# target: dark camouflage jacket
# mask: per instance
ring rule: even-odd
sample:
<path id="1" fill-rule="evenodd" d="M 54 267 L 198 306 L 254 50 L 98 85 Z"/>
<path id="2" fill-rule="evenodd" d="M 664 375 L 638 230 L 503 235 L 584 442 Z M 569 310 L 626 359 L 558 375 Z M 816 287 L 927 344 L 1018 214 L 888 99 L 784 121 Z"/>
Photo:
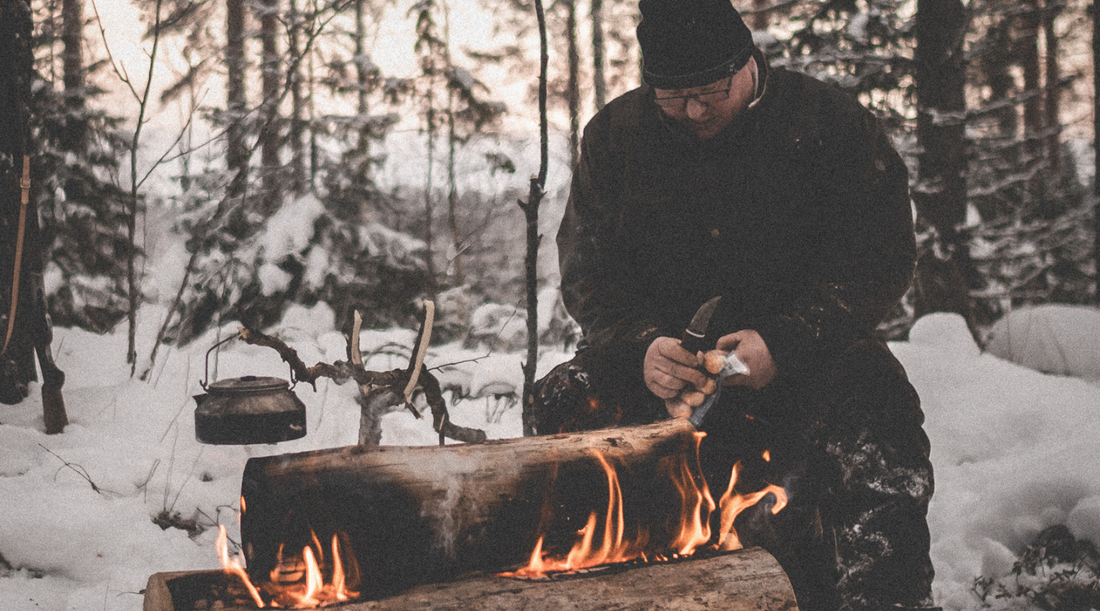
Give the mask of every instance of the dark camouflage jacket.
<path id="1" fill-rule="evenodd" d="M 768 69 L 758 52 L 761 74 L 759 99 L 721 134 L 704 142 L 676 131 L 663 119 L 645 86 L 610 102 L 586 127 L 568 205 L 557 237 L 564 303 L 592 346 L 627 343 L 640 368 L 646 345 L 658 334 L 679 337 L 697 307 L 716 294 L 724 297 L 709 334 L 713 337 L 744 329 L 758 330 L 769 347 L 782 377 L 816 368 L 857 339 L 868 336 L 908 289 L 916 256 L 906 168 L 872 114 L 851 97 L 813 78 L 781 69 Z"/>

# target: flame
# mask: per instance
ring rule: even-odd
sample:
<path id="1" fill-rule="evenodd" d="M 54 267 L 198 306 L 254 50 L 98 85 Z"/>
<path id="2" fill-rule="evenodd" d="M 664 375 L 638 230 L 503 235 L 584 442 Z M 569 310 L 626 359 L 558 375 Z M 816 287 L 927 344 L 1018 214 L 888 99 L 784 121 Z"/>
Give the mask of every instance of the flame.
<path id="1" fill-rule="evenodd" d="M 300 557 L 284 558 L 284 546 L 280 545 L 277 555 L 276 567 L 271 571 L 270 580 L 256 588 L 238 560 L 229 556 L 228 539 L 224 527 L 219 524 L 219 536 L 215 544 L 223 568 L 237 575 L 245 585 L 257 608 L 264 608 L 266 604 L 260 590 L 267 595 L 271 607 L 296 608 L 314 608 L 349 600 L 360 595 L 349 587 L 349 581 L 356 582 L 358 570 L 353 559 L 351 580 L 344 568 L 339 535 L 334 533 L 331 543 L 331 579 L 329 583 L 325 583 L 323 570 L 326 564 L 322 547 L 315 533 L 311 532 L 312 544 L 304 547 Z"/>
<path id="2" fill-rule="evenodd" d="M 573 546 L 564 557 L 544 553 L 545 533 L 538 537 L 526 566 L 499 575 L 513 577 L 541 577 L 554 572 L 570 572 L 602 565 L 640 560 L 645 562 L 692 555 L 697 550 L 709 544 L 723 551 L 737 549 L 741 546 L 733 525 L 735 518 L 745 509 L 754 505 L 772 493 L 777 499 L 770 512 L 777 513 L 787 504 L 787 495 L 782 487 L 770 485 L 759 491 L 745 495 L 734 492 L 734 488 L 740 468 L 740 462 L 734 466 L 729 487 L 718 503 L 714 502 L 706 482 L 702 477 L 698 460 L 700 444 L 705 434 L 695 433 L 695 465 L 683 456 L 669 465 L 662 465 L 662 472 L 673 485 L 679 496 L 680 508 L 672 529 L 672 540 L 665 549 L 650 549 L 650 533 L 639 525 L 633 537 L 628 537 L 622 491 L 616 470 L 602 454 L 594 451 L 593 456 L 602 467 L 607 480 L 608 502 L 602 520 L 597 511 L 590 512 L 585 526 L 577 531 Z M 720 512 L 719 542 L 711 544 L 712 532 L 709 519 L 717 507 Z M 771 459 L 769 453 L 765 452 L 765 460 Z M 599 540 L 598 548 L 595 543 L 598 534 Z"/>
<path id="3" fill-rule="evenodd" d="M 219 523 L 219 535 L 215 543 L 215 547 L 218 553 L 221 564 L 224 569 L 237 575 L 245 585 L 249 593 L 252 597 L 258 608 L 263 608 L 265 605 L 259 593 L 240 564 L 235 558 L 231 558 L 228 551 L 228 538 L 224 527 Z"/>
<path id="4" fill-rule="evenodd" d="M 683 556 L 693 554 L 696 548 L 706 543 L 711 537 L 709 517 L 716 507 L 705 480 L 698 484 L 686 459 L 678 462 L 671 478 L 680 495 L 681 505 L 679 533 L 672 545 L 676 553 Z M 705 433 L 695 432 L 696 459 L 698 457 L 698 450 Z"/>
<path id="5" fill-rule="evenodd" d="M 314 608 L 346 601 L 359 596 L 359 592 L 351 589 L 357 581 L 358 567 L 350 564 L 351 579 L 344 567 L 339 534 L 333 534 L 329 548 L 331 561 L 326 562 L 324 548 L 315 532 L 310 532 L 312 543 L 303 547 L 300 556 L 284 557 L 284 546 L 280 546 L 276 556 L 276 565 L 270 574 L 270 581 L 262 586 L 263 591 L 272 597 L 272 607 Z M 331 579 L 325 582 L 325 570 L 331 563 Z"/>
<path id="6" fill-rule="evenodd" d="M 632 540 L 625 540 L 626 528 L 621 488 L 616 470 L 598 451 L 593 454 L 604 470 L 608 487 L 608 500 L 600 546 L 593 549 L 593 542 L 598 529 L 599 517 L 596 511 L 591 512 L 585 527 L 577 531 L 578 539 L 564 559 L 545 557 L 542 551 L 545 535 L 539 537 L 529 560 L 528 565 L 514 572 L 501 574 L 508 576 L 538 577 L 550 572 L 569 572 L 606 564 L 625 562 L 638 557 L 648 539 L 648 534 L 640 533 Z"/>
<path id="7" fill-rule="evenodd" d="M 754 505 L 770 494 L 775 496 L 776 501 L 770 512 L 775 515 L 787 505 L 787 496 L 785 490 L 781 487 L 770 484 L 763 489 L 746 495 L 735 493 L 734 489 L 741 469 L 741 463 L 737 462 L 733 467 L 729 486 L 721 498 L 719 504 L 721 508 L 719 550 L 726 551 L 740 549 L 742 545 L 734 528 L 734 522 L 737 516 L 746 509 Z"/>

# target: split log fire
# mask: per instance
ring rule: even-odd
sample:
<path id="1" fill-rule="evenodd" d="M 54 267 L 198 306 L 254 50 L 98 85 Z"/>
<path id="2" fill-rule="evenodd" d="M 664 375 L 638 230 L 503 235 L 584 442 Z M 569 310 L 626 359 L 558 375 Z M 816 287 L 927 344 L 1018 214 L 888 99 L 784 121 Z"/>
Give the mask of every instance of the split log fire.
<path id="1" fill-rule="evenodd" d="M 484 609 L 525 608 L 556 608 L 543 599 L 584 590 L 597 597 L 641 596 L 625 608 L 652 608 L 662 601 L 684 602 L 725 600 L 726 608 L 794 608 L 794 598 L 784 573 L 766 552 L 718 553 L 739 547 L 731 524 L 740 510 L 766 498 L 778 512 L 786 501 L 782 488 L 773 487 L 744 496 L 731 488 L 716 502 L 704 483 L 698 464 L 699 433 L 683 419 L 649 425 L 571 434 L 433 447 L 350 447 L 250 459 L 242 481 L 241 533 L 248 574 L 156 575 L 150 580 L 145 611 L 192 611 L 202 596 L 186 593 L 220 575 L 224 592 L 236 591 L 225 603 L 259 606 L 327 605 L 357 599 L 351 609 L 394 609 L 429 604 L 431 608 L 449 608 L 442 601 L 493 594 L 499 602 L 461 606 Z M 559 575 L 580 571 L 585 575 L 565 580 Z M 699 573 L 721 575 L 701 582 Z M 242 584 L 257 584 L 250 594 Z"/>

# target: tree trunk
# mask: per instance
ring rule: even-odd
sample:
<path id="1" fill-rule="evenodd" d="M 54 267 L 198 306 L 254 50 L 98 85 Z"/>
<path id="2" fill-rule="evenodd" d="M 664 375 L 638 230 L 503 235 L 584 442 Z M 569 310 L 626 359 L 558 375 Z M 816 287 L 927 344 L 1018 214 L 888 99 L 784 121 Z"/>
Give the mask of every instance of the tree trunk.
<path id="1" fill-rule="evenodd" d="M 1052 133 L 1046 137 L 1045 148 L 1047 161 L 1054 176 L 1061 176 L 1062 172 L 1061 126 L 1060 115 L 1061 88 L 1060 81 L 1059 42 L 1055 27 L 1055 23 L 1060 6 L 1055 0 L 1045 0 L 1045 7 L 1043 15 L 1043 35 L 1045 43 L 1045 95 L 1043 105 L 1047 129 Z"/>
<path id="2" fill-rule="evenodd" d="M 279 123 L 280 73 L 280 59 L 278 51 L 279 0 L 262 0 L 260 7 L 262 62 L 261 70 L 263 100 L 260 113 L 261 121 L 259 136 L 261 151 L 262 209 L 265 217 L 272 215 L 279 208 L 281 201 L 280 182 L 279 178 L 280 162 L 279 156 L 281 147 Z"/>
<path id="3" fill-rule="evenodd" d="M 367 596 L 385 595 L 411 585 L 436 582 L 475 570 L 498 571 L 526 563 L 542 535 L 544 552 L 567 552 L 591 512 L 607 515 L 609 483 L 598 456 L 617 468 L 626 535 L 649 532 L 647 551 L 665 551 L 677 534 L 683 503 L 674 479 L 666 476 L 685 464 L 695 482 L 701 479 L 694 453 L 696 446 L 695 429 L 685 420 L 673 420 L 651 425 L 464 445 L 364 448 L 357 446 L 248 460 L 242 482 L 241 535 L 249 572 L 255 581 L 264 581 L 277 565 L 281 546 L 284 559 L 299 553 L 315 537 L 330 542 L 335 533 L 345 538 L 365 582 L 360 586 Z"/>
<path id="4" fill-rule="evenodd" d="M 1016 42 L 1016 62 L 1022 70 L 1024 82 L 1023 91 L 1032 94 L 1039 94 L 1042 90 L 1041 72 L 1039 52 L 1039 36 L 1042 10 L 1038 0 L 1023 0 L 1021 8 L 1023 12 L 1019 17 Z M 1035 138 L 1044 130 L 1043 95 L 1035 95 L 1024 103 L 1024 129 L 1026 138 Z M 1038 146 L 1028 145 L 1029 152 L 1037 154 L 1039 150 Z"/>
<path id="5" fill-rule="evenodd" d="M 522 394 L 522 426 L 525 437 L 535 435 L 535 416 L 533 411 L 539 342 L 538 329 L 538 276 L 537 272 L 538 252 L 541 239 L 538 225 L 539 209 L 544 193 L 548 169 L 549 146 L 547 100 L 548 41 L 544 6 L 542 0 L 534 0 L 540 43 L 540 68 L 538 84 L 538 105 L 540 121 L 540 158 L 539 173 L 530 179 L 528 200 L 518 202 L 525 215 L 526 249 L 524 263 L 527 321 L 527 358 L 523 364 L 524 382 Z"/>
<path id="6" fill-rule="evenodd" d="M 1093 11 L 1092 47 L 1093 83 L 1094 151 L 1100 150 L 1100 16 L 1097 15 L 1097 11 Z M 1094 154 L 1094 178 L 1093 193 L 1094 197 L 1093 210 L 1094 232 L 1094 302 L 1100 306 L 1100 154 Z"/>
<path id="7" fill-rule="evenodd" d="M 226 159 L 229 171 L 232 176 L 227 195 L 232 200 L 243 196 L 246 188 L 248 175 L 249 153 L 245 138 L 245 121 L 247 114 L 247 103 L 245 85 L 246 62 L 245 57 L 245 36 L 244 31 L 245 21 L 244 0 L 226 0 L 226 26 L 227 34 L 226 57 L 227 81 L 227 107 L 228 115 Z"/>
<path id="8" fill-rule="evenodd" d="M 968 246 L 958 230 L 966 216 L 965 95 L 965 64 L 963 45 L 967 22 L 967 11 L 960 0 L 919 0 L 915 19 L 916 47 L 915 54 L 918 109 L 917 121 L 918 157 L 917 187 L 913 191 L 913 198 L 919 214 L 937 230 L 941 248 L 928 252 L 925 257 L 941 256 L 948 265 L 924 264 L 922 273 L 940 276 L 935 278 L 917 278 L 918 285 L 945 287 L 945 291 L 918 292 L 916 308 L 919 312 L 954 311 L 970 318 L 969 308 L 959 306 L 966 303 L 965 284 L 958 278 L 967 278 L 969 265 Z"/>
<path id="9" fill-rule="evenodd" d="M 787 576 L 773 557 L 758 547 L 719 556 L 668 563 L 656 563 L 618 571 L 593 572 L 581 577 L 552 581 L 518 580 L 495 576 L 473 576 L 448 583 L 422 586 L 376 601 L 347 603 L 340 606 L 341 611 L 403 611 L 409 609 L 430 609 L 434 611 L 574 611 L 582 606 L 589 611 L 612 611 L 626 609 L 675 609 L 679 611 L 700 611 L 718 609 L 733 611 L 797 611 L 797 604 Z M 222 570 L 184 573 L 158 573 L 151 576 L 145 591 L 144 611 L 192 611 L 197 608 L 210 608 L 215 602 L 203 597 L 217 583 L 222 589 L 234 578 Z M 222 611 L 238 611 L 236 606 L 225 606 Z"/>
<path id="10" fill-rule="evenodd" d="M 66 110 L 72 115 L 80 113 L 84 109 L 86 100 L 85 89 L 85 74 L 82 51 L 83 46 L 84 6 L 83 0 L 63 0 L 62 5 L 63 81 Z M 86 135 L 87 122 L 82 119 L 73 120 L 66 118 L 67 126 L 62 135 L 62 147 L 67 151 L 82 153 L 86 148 L 87 133 Z"/>
<path id="11" fill-rule="evenodd" d="M 316 130 L 312 126 L 316 124 L 317 113 L 313 93 L 317 83 L 314 59 L 315 54 L 311 52 L 307 55 L 308 69 L 308 89 L 310 93 L 308 99 L 308 114 L 310 127 L 309 132 L 309 182 L 311 189 L 316 187 L 317 177 L 320 170 L 320 153 Z"/>
<path id="12" fill-rule="evenodd" d="M 986 36 L 990 48 L 980 56 L 979 60 L 990 86 L 990 93 L 987 101 L 991 103 L 1006 102 L 1017 88 L 1014 77 L 1011 71 L 1013 58 L 1011 57 L 1012 37 L 1012 21 L 1008 19 L 1000 19 L 997 23 L 993 24 Z M 1016 105 L 1007 105 L 1004 109 L 996 113 L 998 133 L 1004 140 L 1011 141 L 1018 136 L 1018 111 Z"/>
<path id="13" fill-rule="evenodd" d="M 419 59 L 422 79 L 425 128 L 427 141 L 427 164 L 424 189 L 424 222 L 423 237 L 425 244 L 425 258 L 428 285 L 426 291 L 430 299 L 434 300 L 437 284 L 435 261 L 433 180 L 435 152 L 440 121 L 435 107 L 438 78 L 443 70 L 442 41 L 438 35 L 434 12 L 439 6 L 434 0 L 427 0 L 417 5 L 417 38 L 414 48 L 420 55 Z"/>
<path id="14" fill-rule="evenodd" d="M 566 96 L 567 100 L 570 125 L 570 168 L 575 167 L 579 157 L 580 125 L 579 56 L 578 50 L 576 4 L 576 0 L 563 0 L 566 12 L 566 28 L 568 75 Z"/>
<path id="15" fill-rule="evenodd" d="M 357 112 L 363 126 L 359 131 L 356 146 L 356 152 L 360 158 L 366 159 L 369 154 L 371 136 L 367 120 L 370 110 L 369 106 L 368 89 L 369 80 L 371 75 L 365 62 L 366 52 L 366 13 L 365 0 L 355 0 L 355 28 L 354 41 L 357 87 Z"/>
<path id="16" fill-rule="evenodd" d="M 289 59 L 288 64 L 291 99 L 291 116 L 289 134 L 291 153 L 290 179 L 292 192 L 299 194 L 304 193 L 306 186 L 306 158 L 304 137 L 306 125 L 304 117 L 306 101 L 302 89 L 304 57 L 300 39 L 302 30 L 303 18 L 298 8 L 298 0 L 289 0 L 288 15 L 289 27 L 288 32 L 289 38 L 288 43 Z"/>
<path id="17" fill-rule="evenodd" d="M 754 31 L 765 31 L 769 24 L 769 17 L 768 12 L 764 10 L 769 6 L 770 0 L 753 0 L 752 6 L 754 10 L 751 21 L 751 29 Z"/>
<path id="18" fill-rule="evenodd" d="M 448 94 L 447 119 L 448 123 L 448 218 L 453 250 L 453 285 L 460 286 L 465 283 L 465 277 L 463 265 L 463 238 L 458 219 L 458 206 L 456 164 L 456 152 L 459 142 L 458 138 L 454 105 L 454 89 L 449 87 Z M 463 311 L 459 313 L 461 320 L 465 320 L 467 312 Z"/>
<path id="19" fill-rule="evenodd" d="M 593 60 L 593 85 L 595 109 L 599 111 L 606 103 L 607 91 L 605 69 L 605 48 L 603 27 L 603 0 L 591 0 L 590 12 L 591 16 Z"/>
<path id="20" fill-rule="evenodd" d="M 425 179 L 424 206 L 424 233 L 426 270 L 428 279 L 428 287 L 427 292 L 430 298 L 434 300 L 436 284 L 436 270 L 434 260 L 434 234 L 432 225 L 434 220 L 433 182 L 434 159 L 436 140 L 436 124 L 434 104 L 434 95 L 431 90 L 434 84 L 430 82 L 427 96 L 428 111 L 426 116 L 427 128 L 427 167 Z"/>

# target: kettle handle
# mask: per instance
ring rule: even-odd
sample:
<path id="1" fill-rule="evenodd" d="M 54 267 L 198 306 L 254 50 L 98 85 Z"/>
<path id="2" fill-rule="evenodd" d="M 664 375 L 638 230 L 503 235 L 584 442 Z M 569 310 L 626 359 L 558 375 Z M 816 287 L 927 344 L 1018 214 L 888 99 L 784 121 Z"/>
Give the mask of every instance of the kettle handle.
<path id="1" fill-rule="evenodd" d="M 209 359 L 210 353 L 229 341 L 233 340 L 237 336 L 230 336 L 225 339 L 218 342 L 208 349 L 205 356 L 204 373 L 204 379 L 200 381 L 200 385 L 205 392 L 208 388 L 209 374 Z"/>

